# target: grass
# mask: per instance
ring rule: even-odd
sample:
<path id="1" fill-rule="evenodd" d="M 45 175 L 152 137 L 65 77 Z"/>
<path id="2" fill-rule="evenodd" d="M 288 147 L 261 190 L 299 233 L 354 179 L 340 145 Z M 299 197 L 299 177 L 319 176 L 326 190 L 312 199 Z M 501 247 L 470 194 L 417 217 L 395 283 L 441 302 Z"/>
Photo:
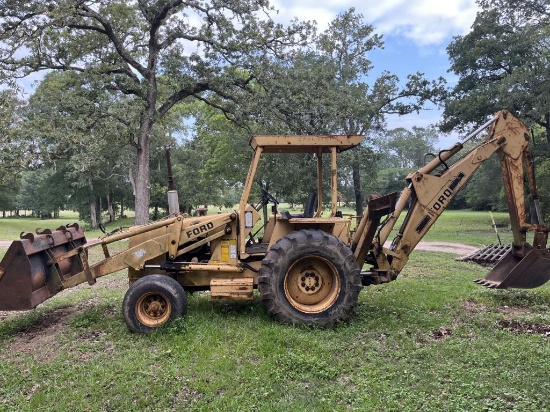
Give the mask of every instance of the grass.
<path id="1" fill-rule="evenodd" d="M 423 239 L 427 241 L 449 241 L 467 244 L 474 246 L 481 246 L 491 244 L 498 244 L 498 239 L 492 224 L 491 217 L 489 213 L 485 211 L 459 211 L 451 210 L 443 213 Z M 493 215 L 497 226 L 497 230 L 503 244 L 508 244 L 512 242 L 513 237 L 510 228 L 510 221 L 508 213 L 504 212 L 494 212 Z"/>
<path id="2" fill-rule="evenodd" d="M 531 290 L 488 290 L 473 284 L 473 280 L 484 275 L 485 269 L 473 264 L 455 261 L 452 254 L 415 251 L 399 280 L 389 284 L 366 288 L 361 292 L 357 312 L 350 322 L 328 329 L 294 327 L 280 324 L 269 317 L 257 295 L 251 303 L 211 302 L 207 294 L 189 294 L 188 315 L 149 336 L 136 335 L 129 332 L 119 311 L 125 288 L 125 274 L 121 273 L 102 279 L 93 288 L 85 285 L 58 295 L 32 311 L 6 316 L 0 323 L 0 411 L 48 411 L 52 410 L 97 411 L 159 410 L 224 411 L 537 411 L 550 409 L 550 368 L 547 364 L 550 348 L 546 331 L 550 329 L 550 286 Z M 461 228 L 484 231 L 476 222 L 483 216 L 458 213 L 461 222 L 440 220 L 432 232 L 435 240 L 439 229 L 449 234 Z M 460 237 L 468 242 L 477 242 L 470 232 Z"/>

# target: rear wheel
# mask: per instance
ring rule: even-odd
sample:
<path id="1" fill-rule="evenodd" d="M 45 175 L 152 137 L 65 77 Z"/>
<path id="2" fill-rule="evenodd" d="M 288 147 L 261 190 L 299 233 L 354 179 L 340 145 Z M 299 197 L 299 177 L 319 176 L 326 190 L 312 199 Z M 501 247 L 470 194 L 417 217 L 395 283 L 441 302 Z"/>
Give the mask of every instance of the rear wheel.
<path id="1" fill-rule="evenodd" d="M 122 306 L 124 318 L 128 326 L 133 332 L 142 333 L 149 333 L 175 319 L 182 316 L 186 313 L 186 295 L 184 290 L 178 282 L 169 276 L 163 275 L 149 275 L 141 278 L 132 284 L 125 295 Z"/>
<path id="2" fill-rule="evenodd" d="M 318 230 L 302 230 L 285 236 L 272 246 L 262 263 L 259 278 L 259 288 L 261 297 L 267 308 L 269 313 L 286 323 L 317 325 L 324 326 L 348 319 L 357 304 L 358 296 L 361 288 L 360 269 L 350 249 L 334 236 Z"/>

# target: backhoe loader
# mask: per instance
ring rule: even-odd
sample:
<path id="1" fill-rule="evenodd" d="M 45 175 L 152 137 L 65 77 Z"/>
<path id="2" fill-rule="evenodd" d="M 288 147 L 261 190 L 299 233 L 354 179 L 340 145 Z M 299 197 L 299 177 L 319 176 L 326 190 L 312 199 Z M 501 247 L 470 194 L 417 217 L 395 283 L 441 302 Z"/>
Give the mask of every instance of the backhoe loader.
<path id="1" fill-rule="evenodd" d="M 412 251 L 479 167 L 494 154 L 500 157 L 504 187 L 509 208 L 513 241 L 511 249 L 479 284 L 494 288 L 535 288 L 550 280 L 550 251 L 546 247 L 548 231 L 542 220 L 529 145 L 529 129 L 509 112 L 501 111 L 464 140 L 471 140 L 488 127 L 486 138 L 469 150 L 464 148 L 465 141 L 442 151 L 422 168 L 406 177 L 406 185 L 402 192 L 370 197 L 362 216 L 352 230 L 352 216 L 344 216 L 337 208 L 337 154 L 361 145 L 363 137 L 358 135 L 304 136 L 252 136 L 250 140 L 253 155 L 238 207 L 233 211 L 196 217 L 175 213 L 157 222 L 129 228 L 88 243 L 81 228 L 74 224 L 34 234 L 26 234 L 12 244 L 0 264 L 0 310 L 24 310 L 33 308 L 62 290 L 87 282 L 92 285 L 101 277 L 128 268 L 129 286 L 122 303 L 123 317 L 133 332 L 147 333 L 186 313 L 186 292 L 209 291 L 212 299 L 251 299 L 256 288 L 270 315 L 290 324 L 327 325 L 348 319 L 356 306 L 362 286 L 394 281 L 406 264 Z M 302 214 L 292 214 L 279 208 L 278 199 L 263 188 L 261 198 L 256 203 L 250 200 L 260 161 L 266 154 L 284 154 L 309 153 L 316 162 L 317 186 L 308 199 Z M 330 210 L 323 211 L 324 163 L 330 171 Z M 533 223 L 526 223 L 525 180 L 534 206 Z M 102 246 L 104 256 L 97 264 L 89 263 L 88 250 Z M 108 245 L 127 238 L 127 249 L 112 255 Z M 397 221 L 403 213 L 404 218 L 396 230 Z M 529 244 L 526 236 L 532 232 L 533 240 Z"/>

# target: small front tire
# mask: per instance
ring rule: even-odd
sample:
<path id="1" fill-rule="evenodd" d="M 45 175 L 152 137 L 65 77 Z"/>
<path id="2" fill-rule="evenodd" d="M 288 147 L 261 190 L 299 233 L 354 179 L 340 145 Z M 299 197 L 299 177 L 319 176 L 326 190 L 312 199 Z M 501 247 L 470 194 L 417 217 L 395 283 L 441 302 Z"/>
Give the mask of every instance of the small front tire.
<path id="1" fill-rule="evenodd" d="M 130 330 L 134 332 L 147 334 L 160 327 L 182 316 L 186 313 L 187 305 L 185 292 L 182 286 L 174 279 L 165 275 L 148 275 L 139 279 L 130 286 L 124 297 L 122 306 L 123 316 Z"/>

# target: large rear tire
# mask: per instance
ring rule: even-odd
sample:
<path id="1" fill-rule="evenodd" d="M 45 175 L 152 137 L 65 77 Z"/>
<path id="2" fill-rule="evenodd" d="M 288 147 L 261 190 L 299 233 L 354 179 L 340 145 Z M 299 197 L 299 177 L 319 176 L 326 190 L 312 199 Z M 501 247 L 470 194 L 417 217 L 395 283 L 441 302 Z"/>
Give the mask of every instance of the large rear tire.
<path id="1" fill-rule="evenodd" d="M 130 330 L 134 332 L 147 334 L 160 327 L 182 316 L 186 313 L 187 305 L 185 292 L 182 286 L 174 279 L 165 275 L 148 275 L 139 279 L 130 286 L 123 300 L 122 309 L 124 318 Z"/>
<path id="2" fill-rule="evenodd" d="M 327 326 L 348 319 L 356 307 L 361 286 L 359 265 L 350 249 L 336 237 L 319 230 L 301 230 L 285 236 L 273 245 L 262 262 L 259 275 L 259 287 L 260 295 L 269 313 L 285 323 Z"/>

